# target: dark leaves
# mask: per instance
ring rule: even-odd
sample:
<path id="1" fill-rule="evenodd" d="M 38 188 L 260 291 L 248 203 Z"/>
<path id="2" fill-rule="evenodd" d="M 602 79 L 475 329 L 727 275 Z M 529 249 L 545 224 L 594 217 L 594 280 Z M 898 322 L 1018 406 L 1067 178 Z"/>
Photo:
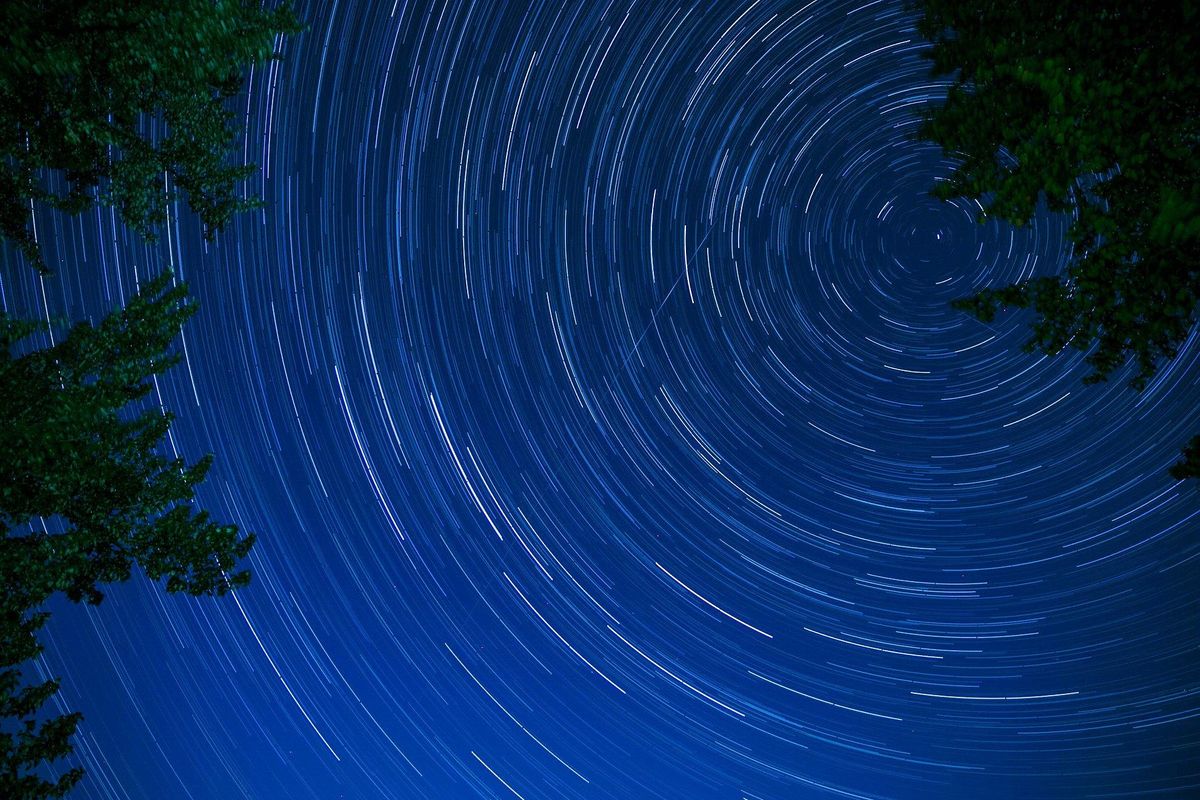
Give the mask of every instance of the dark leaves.
<path id="1" fill-rule="evenodd" d="M 238 211 L 256 207 L 259 202 L 238 189 L 255 167 L 235 162 L 237 126 L 226 102 L 240 91 L 244 69 L 273 57 L 277 36 L 301 30 L 289 6 L 266 10 L 256 3 L 237 0 L 8 0 L 0 6 L 0 122 L 0 231 L 42 271 L 47 269 L 29 227 L 30 201 L 39 201 L 69 213 L 79 213 L 98 202 L 115 207 L 124 221 L 143 236 L 151 237 L 177 193 L 186 199 L 211 239 Z"/>
<path id="2" fill-rule="evenodd" d="M 1004 308 L 1031 308 L 1036 314 L 1027 348 L 1053 354 L 1069 346 L 1085 351 L 1093 372 L 1086 381 L 1099 383 L 1130 361 L 1136 368 L 1130 385 L 1143 389 L 1164 361 L 1173 357 L 1193 327 L 1200 298 L 1200 92 L 1200 44 L 1192 4 L 1158 5 L 1112 0 L 1073 5 L 1014 0 L 998 3 L 927 0 L 913 5 L 923 13 L 918 28 L 933 44 L 927 55 L 935 73 L 955 76 L 945 104 L 928 112 L 917 135 L 936 142 L 958 162 L 953 174 L 933 190 L 941 198 L 965 196 L 981 200 L 986 214 L 1024 225 L 1042 201 L 1050 210 L 1071 212 L 1072 258 L 1062 279 L 1042 278 L 983 292 L 954 304 L 988 323 Z"/>
<path id="3" fill-rule="evenodd" d="M 127 305 L 96 324 L 78 323 L 53 346 L 32 350 L 25 342 L 41 325 L 0 316 L 0 453 L 0 521 L 6 532 L 0 543 L 0 714 L 0 797 L 60 797 L 83 775 L 76 769 L 48 782 L 35 769 L 68 753 L 79 714 L 47 718 L 39 709 L 58 689 L 53 681 L 22 687 L 17 666 L 41 652 L 35 634 L 47 616 L 33 611 L 57 591 L 77 602 L 100 603 L 103 584 L 126 580 L 137 565 L 153 580 L 165 580 L 167 591 L 218 596 L 249 582 L 247 571 L 233 572 L 255 540 L 193 508 L 194 488 L 210 469 L 210 456 L 189 464 L 160 454 L 173 415 L 145 402 L 153 378 L 177 362 L 170 348 L 182 325 L 195 311 L 182 285 L 173 287 L 168 273 L 145 285 Z M 48 533 L 27 525 L 35 517 L 50 521 Z"/>

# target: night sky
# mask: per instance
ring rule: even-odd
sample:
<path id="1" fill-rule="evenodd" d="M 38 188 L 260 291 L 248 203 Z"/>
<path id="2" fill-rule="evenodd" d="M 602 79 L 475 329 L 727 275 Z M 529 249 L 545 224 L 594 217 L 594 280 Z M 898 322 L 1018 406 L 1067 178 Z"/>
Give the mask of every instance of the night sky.
<path id="1" fill-rule="evenodd" d="M 1007 313 L 988 326 L 947 307 L 956 296 L 1064 269 L 1066 219 L 1042 213 L 1025 229 L 975 221 L 976 205 L 935 201 L 927 191 L 951 169 L 937 147 L 912 139 L 919 114 L 946 92 L 919 56 L 925 46 L 901 2 L 533 2 L 349 2 L 299 5 L 309 30 L 283 43 L 283 59 L 253 72 L 243 101 L 244 157 L 262 168 L 249 187 L 267 201 L 208 245 L 182 203 L 156 243 L 142 242 L 107 211 L 37 215 L 37 232 L 58 275 L 43 280 L 8 251 L 0 292 L 3 307 L 26 315 L 97 319 L 168 266 L 189 283 L 202 308 L 183 333 L 186 360 L 158 381 L 154 397 L 178 415 L 169 446 L 190 457 L 216 455 L 199 502 L 260 538 L 248 561 L 253 584 L 226 599 L 171 597 L 139 574 L 95 609 L 55 602 L 39 669 L 62 676 L 61 708 L 84 711 L 75 755 L 89 773 L 74 798 L 151 798 L 969 798 L 1195 797 L 1200 790 L 1200 688 L 1197 681 L 1200 492 L 1165 472 L 1200 425 L 1197 335 L 1141 394 L 1126 388 L 1127 373 L 1088 387 L 1083 353 L 1024 354 L 1030 316 Z"/>

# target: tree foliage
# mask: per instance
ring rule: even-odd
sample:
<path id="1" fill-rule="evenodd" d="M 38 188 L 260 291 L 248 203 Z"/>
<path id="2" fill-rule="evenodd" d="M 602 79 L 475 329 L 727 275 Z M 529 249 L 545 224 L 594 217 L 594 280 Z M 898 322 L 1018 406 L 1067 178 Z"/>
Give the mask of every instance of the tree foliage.
<path id="1" fill-rule="evenodd" d="M 69 213 L 80 213 L 98 202 L 116 208 L 124 222 L 148 239 L 165 218 L 167 205 L 182 194 L 199 217 L 209 238 L 222 228 L 234 213 L 258 206 L 258 200 L 239 195 L 238 184 L 255 171 L 252 164 L 231 163 L 236 130 L 226 101 L 241 89 L 244 68 L 271 58 L 276 37 L 300 30 L 288 5 L 269 10 L 250 0 L 5 0 L 0 7 L 0 231 L 43 271 L 45 266 L 31 226 L 31 202 L 36 201 Z"/>
<path id="2" fill-rule="evenodd" d="M 58 689 L 54 680 L 22 688 L 18 666 L 41 652 L 34 635 L 46 618 L 37 608 L 55 592 L 92 604 L 102 601 L 101 584 L 126 580 L 136 564 L 153 580 L 165 579 L 166 591 L 218 596 L 249 581 L 248 571 L 231 572 L 253 545 L 253 535 L 241 536 L 235 526 L 215 523 L 206 512 L 192 509 L 194 488 L 209 469 L 210 457 L 191 464 L 159 454 L 173 415 L 145 402 L 154 378 L 179 360 L 169 349 L 182 324 L 196 311 L 183 285 L 171 287 L 168 272 L 146 285 L 126 306 L 95 325 L 82 321 L 52 346 L 32 350 L 25 341 L 43 325 L 0 316 L 0 453 L 0 521 L 6 534 L 0 541 L 0 722 L 0 797 L 60 797 L 82 774 L 75 769 L 50 782 L 38 776 L 36 766 L 70 753 L 69 738 L 79 719 L 78 713 L 46 719 L 38 710 Z"/>
<path id="3" fill-rule="evenodd" d="M 166 590 L 199 594 L 221 593 L 248 580 L 247 573 L 224 577 L 235 561 L 247 553 L 253 538 L 238 539 L 236 527 L 214 524 L 205 512 L 193 513 L 188 504 L 210 465 L 208 456 L 191 465 L 178 458 L 168 459 L 157 452 L 174 416 L 155 407 L 134 412 L 135 404 L 153 388 L 149 380 L 179 360 L 169 349 L 183 322 L 195 312 L 195 305 L 187 302 L 184 285 L 169 287 L 170 273 L 163 273 L 126 305 L 96 325 L 77 323 L 59 343 L 14 357 L 14 350 L 34 326 L 0 316 L 0 409 L 6 422 L 0 434 L 0 520 L 8 532 L 0 547 L 4 584 L 24 586 L 35 603 L 55 592 L 63 592 L 73 601 L 99 602 L 98 584 L 126 580 L 135 561 L 153 579 L 166 578 Z M 61 522 L 62 533 L 14 533 L 36 516 Z"/>
<path id="4" fill-rule="evenodd" d="M 1163 3 L 1103 0 L 1080 3 L 1046 3 L 1039 0 L 920 0 L 919 31 L 933 43 L 928 53 L 933 73 L 955 76 L 945 103 L 927 113 L 917 135 L 940 144 L 958 162 L 954 172 L 933 190 L 942 199 L 964 196 L 979 199 L 987 213 L 1020 225 L 1028 222 L 1042 198 L 1051 210 L 1070 212 L 1071 260 L 1063 278 L 1044 277 L 982 292 L 955 304 L 987 322 L 1005 307 L 1033 308 L 1036 315 L 1027 349 L 1055 353 L 1069 346 L 1088 352 L 1089 382 L 1103 381 L 1130 360 L 1137 366 L 1130 385 L 1143 389 L 1165 359 L 1173 357 L 1194 326 L 1200 290 L 1200 11 L 1192 0 Z M 1185 457 L 1200 457 L 1200 436 Z"/>
<path id="5" fill-rule="evenodd" d="M 18 665 L 37 656 L 42 650 L 34 635 L 47 618 L 45 613 L 30 613 L 6 594 L 0 613 L 0 745 L 0 796 L 17 800 L 36 800 L 62 797 L 83 777 L 83 769 L 76 767 L 48 780 L 36 770 L 44 763 L 51 763 L 71 753 L 70 739 L 83 716 L 78 712 L 49 717 L 41 711 L 43 706 L 58 690 L 58 683 L 54 680 L 23 686 Z"/>
<path id="6" fill-rule="evenodd" d="M 56 680 L 24 682 L 21 667 L 42 652 L 36 634 L 48 618 L 42 603 L 58 592 L 77 602 L 99 603 L 103 584 L 128 579 L 135 565 L 171 592 L 217 596 L 248 582 L 249 573 L 232 571 L 254 540 L 192 508 L 194 488 L 210 467 L 208 456 L 192 464 L 160 454 L 173 415 L 147 403 L 152 379 L 177 361 L 169 346 L 194 309 L 181 286 L 173 287 L 165 274 L 97 325 L 78 323 L 57 342 L 39 349 L 30 342 L 45 326 L 0 314 L 0 680 L 0 798 L 60 798 L 83 777 L 81 768 L 55 774 L 52 762 L 70 753 L 79 713 L 53 714 L 45 706 L 59 689 Z M 37 204 L 75 215 L 98 204 L 113 207 L 123 222 L 148 239 L 172 202 L 185 198 L 210 239 L 236 213 L 260 204 L 239 192 L 239 184 L 256 169 L 238 159 L 230 99 L 240 91 L 245 68 L 272 58 L 280 35 L 301 30 L 288 4 L 266 10 L 255 0 L 8 0 L 0 3 L 0 235 L 44 274 L 48 271 L 32 224 Z"/>

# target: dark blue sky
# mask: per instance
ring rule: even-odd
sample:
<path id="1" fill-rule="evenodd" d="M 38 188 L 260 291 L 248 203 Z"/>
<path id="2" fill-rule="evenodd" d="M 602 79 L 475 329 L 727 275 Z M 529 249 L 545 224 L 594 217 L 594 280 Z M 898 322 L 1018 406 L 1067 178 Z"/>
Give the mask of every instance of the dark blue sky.
<path id="1" fill-rule="evenodd" d="M 63 677 L 62 703 L 87 715 L 75 748 L 88 773 L 81 798 L 911 798 L 1190 797 L 1200 784 L 1196 654 L 1200 493 L 1165 472 L 1200 423 L 1196 336 L 1142 394 L 1112 383 L 1085 387 L 1083 354 L 1022 354 L 1028 316 L 1007 315 L 988 327 L 947 308 L 955 296 L 1063 268 L 1065 220 L 1041 215 L 1026 229 L 976 224 L 970 203 L 938 204 L 926 192 L 949 168 L 936 148 L 911 140 L 918 113 L 945 92 L 918 56 L 923 46 L 900 2 L 606 3 L 356 2 L 302 4 L 310 29 L 285 43 L 283 60 L 251 76 L 244 153 L 263 168 L 253 187 L 268 203 L 206 246 L 193 216 L 177 208 L 157 244 L 139 241 L 106 212 L 36 219 L 57 277 L 42 280 L 8 256 L 0 298 L 9 310 L 95 318 L 127 299 L 136 283 L 172 265 L 190 284 L 202 310 L 185 331 L 186 361 L 159 382 L 157 397 L 178 414 L 171 445 L 188 456 L 216 453 L 202 503 L 257 535 L 251 587 L 225 600 L 170 598 L 139 575 L 96 609 L 56 604 L 42 667 Z"/>

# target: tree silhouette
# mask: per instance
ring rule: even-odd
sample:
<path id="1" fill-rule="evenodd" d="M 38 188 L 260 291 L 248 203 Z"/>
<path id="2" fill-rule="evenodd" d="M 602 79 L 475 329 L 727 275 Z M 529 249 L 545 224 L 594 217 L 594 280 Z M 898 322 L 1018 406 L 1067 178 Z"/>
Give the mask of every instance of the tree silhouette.
<path id="1" fill-rule="evenodd" d="M 1069 346 L 1083 350 L 1093 371 L 1086 380 L 1097 383 L 1131 360 L 1137 368 L 1129 384 L 1142 390 L 1166 359 L 1173 358 L 1195 324 L 1200 291 L 1200 10 L 1194 2 L 1160 3 L 1102 0 L 1085 3 L 1046 3 L 1035 0 L 921 0 L 919 31 L 933 43 L 927 55 L 934 74 L 955 76 L 945 103 L 927 112 L 917 136 L 939 143 L 958 164 L 948 179 L 936 186 L 933 193 L 944 199 L 963 196 L 979 199 L 987 214 L 1021 225 L 1028 222 L 1041 199 L 1051 210 L 1070 212 L 1071 257 L 1064 277 L 1043 277 L 1000 288 L 987 288 L 954 304 L 987 322 L 1006 307 L 1032 308 L 1036 315 L 1027 349 L 1054 354 Z M 1178 476 L 1200 473 L 1200 436 L 1174 471 Z"/>
<path id="2" fill-rule="evenodd" d="M 21 688 L 18 665 L 41 652 L 34 634 L 47 617 L 37 609 L 54 593 L 94 604 L 102 600 L 101 584 L 128 580 L 135 564 L 153 580 L 165 579 L 166 591 L 219 596 L 250 581 L 248 571 L 231 572 L 248 553 L 255 539 L 192 508 L 195 485 L 203 479 L 212 459 L 205 457 L 192 464 L 158 453 L 174 416 L 144 402 L 153 385 L 149 380 L 179 361 L 169 346 L 197 306 L 186 301 L 186 286 L 170 286 L 170 272 L 151 281 L 123 308 L 96 324 L 78 323 L 56 345 L 20 352 L 24 343 L 41 325 L 0 316 L 0 448 L 0 521 L 6 533 L 0 541 L 0 719 L 9 721 L 0 734 L 0 797 L 58 797 L 83 774 L 74 769 L 52 783 L 36 776 L 37 764 L 68 755 L 78 713 L 45 720 L 38 711 L 58 687 L 54 681 Z"/>
<path id="3" fill-rule="evenodd" d="M 25 682 L 21 667 L 42 652 L 36 634 L 47 619 L 42 604 L 58 592 L 77 602 L 99 603 L 103 584 L 126 580 L 136 566 L 171 592 L 217 596 L 248 582 L 249 572 L 234 570 L 254 541 L 192 506 L 194 488 L 210 468 L 209 456 L 191 464 L 159 455 L 173 415 L 146 402 L 152 379 L 178 361 L 170 345 L 195 308 L 166 273 L 148 284 L 124 307 L 95 325 L 80 322 L 50 347 L 35 347 L 33 337 L 46 326 L 0 314 L 0 575 L 0 798 L 61 798 L 84 774 L 78 767 L 55 775 L 53 762 L 71 753 L 70 739 L 82 715 L 50 713 L 45 706 L 59 689 L 56 680 Z M 273 57 L 277 39 L 301 29 L 288 4 L 267 10 L 251 0 L 8 0 L 0 4 L 0 235 L 42 273 L 50 272 L 34 234 L 32 213 L 39 205 L 75 215 L 98 204 L 114 208 L 122 222 L 150 239 L 171 202 L 184 197 L 210 239 L 234 214 L 260 205 L 238 187 L 256 168 L 238 161 L 230 99 L 241 90 L 244 69 Z"/>
<path id="4" fill-rule="evenodd" d="M 256 207 L 260 201 L 239 194 L 237 185 L 256 170 L 253 164 L 230 163 L 237 132 L 226 100 L 240 92 L 244 68 L 271 58 L 276 37 L 301 29 L 288 5 L 269 10 L 245 0 L 4 0 L 0 8 L 0 235 L 12 241 L 39 269 L 47 269 L 30 223 L 33 202 L 76 214 L 99 203 L 116 208 L 124 222 L 146 238 L 153 238 L 155 226 L 165 219 L 167 205 L 182 194 L 211 238 L 237 212 Z"/>

